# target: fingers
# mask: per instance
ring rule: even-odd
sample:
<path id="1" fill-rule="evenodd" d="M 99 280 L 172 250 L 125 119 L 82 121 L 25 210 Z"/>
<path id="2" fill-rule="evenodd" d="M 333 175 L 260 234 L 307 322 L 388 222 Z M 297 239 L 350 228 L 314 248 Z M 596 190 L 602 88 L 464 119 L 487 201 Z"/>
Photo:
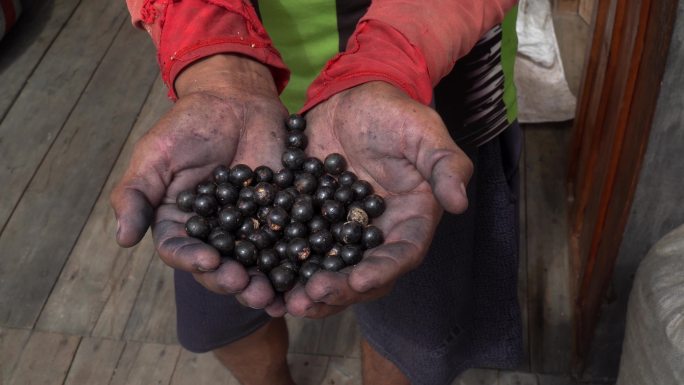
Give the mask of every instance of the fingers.
<path id="1" fill-rule="evenodd" d="M 129 187 L 124 184 L 119 184 L 113 191 L 110 197 L 111 204 L 114 210 L 117 223 L 117 230 L 116 239 L 118 244 L 123 247 L 130 247 L 138 243 L 144 236 L 154 216 L 154 209 L 147 199 L 144 193 L 134 188 Z"/>
<path id="2" fill-rule="evenodd" d="M 242 291 L 236 296 L 239 302 L 246 306 L 257 309 L 265 308 L 274 301 L 275 293 L 268 278 L 262 273 L 254 269 L 250 269 L 249 274 L 250 279 L 249 283 L 243 291 Z"/>
<path id="3" fill-rule="evenodd" d="M 209 272 L 194 273 L 193 276 L 199 283 L 209 290 L 216 293 L 225 295 L 238 293 L 248 287 L 250 282 L 250 278 L 246 270 L 238 263 L 228 259 L 226 262 L 221 264 L 216 270 Z"/>

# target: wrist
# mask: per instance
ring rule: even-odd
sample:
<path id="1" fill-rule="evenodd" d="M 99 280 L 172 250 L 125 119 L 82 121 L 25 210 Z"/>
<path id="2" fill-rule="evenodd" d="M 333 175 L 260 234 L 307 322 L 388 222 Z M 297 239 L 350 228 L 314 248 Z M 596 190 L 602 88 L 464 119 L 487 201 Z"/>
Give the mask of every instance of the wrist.
<path id="1" fill-rule="evenodd" d="M 233 54 L 216 54 L 200 60 L 187 67 L 177 76 L 174 85 L 177 94 L 179 98 L 195 93 L 206 93 L 218 96 L 227 96 L 245 92 L 252 95 L 273 96 L 277 97 L 278 93 L 276 85 L 269 67 L 255 60 L 244 56 Z"/>

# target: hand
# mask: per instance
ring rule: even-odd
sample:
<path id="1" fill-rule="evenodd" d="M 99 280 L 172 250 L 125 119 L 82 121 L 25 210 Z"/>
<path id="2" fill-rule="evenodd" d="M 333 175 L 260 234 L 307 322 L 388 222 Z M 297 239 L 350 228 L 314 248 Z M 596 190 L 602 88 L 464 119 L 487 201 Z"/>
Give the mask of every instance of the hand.
<path id="1" fill-rule="evenodd" d="M 185 221 L 194 214 L 181 212 L 175 205 L 176 195 L 183 190 L 192 189 L 200 182 L 207 180 L 216 166 L 244 163 L 254 168 L 260 165 L 279 167 L 283 140 L 282 123 L 288 113 L 280 101 L 269 69 L 254 61 L 239 56 L 217 55 L 193 65 L 181 74 L 175 84 L 180 98 L 173 108 L 136 143 L 128 169 L 112 193 L 111 200 L 118 222 L 117 241 L 121 246 L 128 247 L 138 243 L 151 224 L 155 246 L 164 262 L 174 268 L 193 273 L 197 281 L 211 291 L 223 294 L 239 293 L 237 298 L 248 307 L 263 308 L 274 300 L 274 292 L 266 277 L 256 271 L 246 271 L 239 263 L 232 261 L 220 264 L 220 255 L 215 249 L 199 240 L 187 237 L 184 228 Z"/>
<path id="2" fill-rule="evenodd" d="M 385 198 L 386 212 L 373 222 L 385 233 L 385 244 L 368 251 L 361 263 L 337 273 L 321 271 L 312 277 L 305 286 L 298 285 L 284 297 L 287 311 L 293 315 L 317 318 L 335 313 L 354 303 L 376 299 L 388 293 L 397 279 L 420 264 L 427 251 L 444 208 L 453 213 L 462 213 L 467 207 L 466 186 L 472 174 L 472 164 L 467 156 L 456 146 L 439 116 L 433 110 L 414 101 L 398 89 L 384 82 L 371 82 L 344 91 L 317 106 L 306 115 L 309 135 L 309 153 L 322 159 L 329 153 L 338 152 L 344 155 L 351 171 L 372 184 L 376 192 Z M 278 313 L 276 304 L 266 310 L 273 314 Z"/>

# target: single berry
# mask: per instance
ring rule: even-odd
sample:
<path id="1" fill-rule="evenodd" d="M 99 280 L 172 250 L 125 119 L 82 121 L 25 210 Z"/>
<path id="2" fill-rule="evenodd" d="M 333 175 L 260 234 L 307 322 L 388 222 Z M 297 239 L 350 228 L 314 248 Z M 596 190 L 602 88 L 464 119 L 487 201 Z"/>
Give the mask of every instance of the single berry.
<path id="1" fill-rule="evenodd" d="M 273 230 L 267 226 L 260 226 L 260 231 L 262 231 L 270 240 L 271 244 L 275 244 L 278 240 L 282 239 L 282 232 L 278 232 Z"/>
<path id="2" fill-rule="evenodd" d="M 309 232 L 312 234 L 322 230 L 328 230 L 329 226 L 329 222 L 321 216 L 319 215 L 314 215 L 308 222 L 307 224 L 309 228 Z"/>
<path id="3" fill-rule="evenodd" d="M 237 200 L 236 207 L 244 216 L 249 216 L 254 215 L 257 211 L 259 207 L 255 201 L 253 200 L 249 200 L 241 198 Z"/>
<path id="4" fill-rule="evenodd" d="M 235 242 L 234 252 L 234 256 L 236 260 L 242 264 L 247 267 L 255 265 L 257 261 L 257 250 L 254 244 L 247 240 L 239 240 Z"/>
<path id="5" fill-rule="evenodd" d="M 262 182 L 272 182 L 273 176 L 274 175 L 273 170 L 268 167 L 269 166 L 262 166 L 264 165 L 257 167 L 254 171 L 255 178 L 257 183 Z"/>
<path id="6" fill-rule="evenodd" d="M 254 188 L 250 186 L 246 186 L 240 189 L 238 199 L 248 200 L 252 200 L 252 201 L 256 199 L 256 192 Z"/>
<path id="7" fill-rule="evenodd" d="M 200 216 L 194 216 L 189 218 L 185 225 L 185 229 L 188 236 L 200 239 L 205 239 L 209 234 L 211 230 L 209 225 L 206 219 Z"/>
<path id="8" fill-rule="evenodd" d="M 303 198 L 302 200 L 296 200 L 290 212 L 291 219 L 298 222 L 305 222 L 311 219 L 314 214 L 314 210 L 312 202 Z"/>
<path id="9" fill-rule="evenodd" d="M 358 264 L 363 258 L 363 249 L 358 245 L 353 245 L 349 244 L 342 247 L 339 255 L 346 265 L 350 266 Z"/>
<path id="10" fill-rule="evenodd" d="M 260 182 L 254 187 L 255 195 L 255 200 L 257 204 L 261 206 L 265 206 L 270 205 L 273 201 L 275 197 L 276 191 L 276 187 L 270 183 L 266 182 Z"/>
<path id="11" fill-rule="evenodd" d="M 345 171 L 339 175 L 338 179 L 338 183 L 342 186 L 350 186 L 359 179 L 357 177 L 353 172 L 349 171 Z"/>
<path id="12" fill-rule="evenodd" d="M 284 259 L 286 260 L 281 260 L 280 265 L 278 266 L 288 269 L 292 271 L 296 274 L 298 272 L 299 268 L 299 264 L 288 259 Z"/>
<path id="13" fill-rule="evenodd" d="M 375 226 L 372 225 L 365 228 L 363 232 L 362 239 L 362 244 L 366 249 L 370 249 L 376 247 L 380 245 L 384 242 L 384 238 L 383 234 L 381 230 Z"/>
<path id="14" fill-rule="evenodd" d="M 233 184 L 237 186 L 249 186 L 252 182 L 254 175 L 252 169 L 248 166 L 244 164 L 239 164 L 232 167 L 230 171 L 229 177 L 229 181 Z"/>
<path id="15" fill-rule="evenodd" d="M 270 212 L 272 208 L 271 206 L 262 206 L 258 208 L 256 215 L 258 219 L 261 223 L 266 223 L 268 215 Z"/>
<path id="16" fill-rule="evenodd" d="M 214 237 L 209 240 L 210 245 L 214 247 L 222 255 L 229 255 L 233 250 L 235 245 L 235 241 L 232 235 L 227 233 L 223 233 Z"/>
<path id="17" fill-rule="evenodd" d="M 317 186 L 317 178 L 313 174 L 306 172 L 298 173 L 295 177 L 294 185 L 298 192 L 302 194 L 312 194 L 316 190 Z"/>
<path id="18" fill-rule="evenodd" d="M 266 221 L 270 229 L 274 231 L 281 231 L 287 224 L 289 220 L 289 216 L 287 211 L 284 208 L 276 206 L 271 209 L 268 214 Z"/>
<path id="19" fill-rule="evenodd" d="M 347 221 L 352 221 L 357 222 L 364 226 L 368 225 L 369 221 L 368 215 L 363 209 L 362 204 L 358 202 L 354 202 L 349 206 L 347 214 Z"/>
<path id="20" fill-rule="evenodd" d="M 221 184 L 229 182 L 230 169 L 223 165 L 219 165 L 214 169 L 212 173 L 214 182 L 218 185 L 219 184 Z"/>
<path id="21" fill-rule="evenodd" d="M 289 169 L 293 170 L 297 170 L 301 169 L 303 163 L 306 158 L 306 156 L 303 150 L 299 149 L 287 148 L 283 153 L 281 159 L 283 166 Z"/>
<path id="22" fill-rule="evenodd" d="M 239 228 L 237 229 L 236 234 L 239 238 L 245 239 L 259 228 L 259 223 L 256 219 L 247 217 L 243 220 Z"/>
<path id="23" fill-rule="evenodd" d="M 218 225 L 223 229 L 227 231 L 232 232 L 238 229 L 242 223 L 242 215 L 240 211 L 235 208 L 227 207 L 218 212 Z"/>
<path id="24" fill-rule="evenodd" d="M 210 229 L 213 229 L 219 227 L 218 223 L 218 219 L 216 216 L 213 216 L 206 218 L 208 223 L 210 227 Z"/>
<path id="25" fill-rule="evenodd" d="M 319 186 L 319 188 L 314 192 L 313 199 L 315 204 L 320 207 L 327 200 L 334 200 L 335 192 L 336 190 L 331 186 L 322 186 L 324 187 Z"/>
<path id="26" fill-rule="evenodd" d="M 307 147 L 308 143 L 308 139 L 304 133 L 300 131 L 292 131 L 287 134 L 286 140 L 286 146 L 290 148 L 297 148 L 303 150 Z"/>
<path id="27" fill-rule="evenodd" d="M 345 244 L 353 244 L 357 243 L 361 240 L 363 233 L 363 227 L 360 223 L 352 221 L 344 223 L 340 229 L 340 233 L 341 241 Z"/>
<path id="28" fill-rule="evenodd" d="M 260 250 L 266 249 L 272 247 L 274 242 L 272 242 L 271 237 L 265 232 L 263 228 L 261 228 L 248 235 L 247 239 L 251 242 Z"/>
<path id="29" fill-rule="evenodd" d="M 294 172 L 287 168 L 285 168 L 280 170 L 275 174 L 273 178 L 273 182 L 278 186 L 283 189 L 291 186 L 294 180 Z"/>
<path id="30" fill-rule="evenodd" d="M 279 207 L 287 211 L 289 211 L 294 203 L 295 197 L 291 194 L 285 190 L 281 190 L 276 193 L 273 204 L 277 207 Z"/>
<path id="31" fill-rule="evenodd" d="M 262 272 L 267 274 L 269 272 L 274 268 L 280 264 L 280 259 L 276 252 L 272 249 L 265 249 L 260 251 L 257 259 L 257 263 L 258 269 Z"/>
<path id="32" fill-rule="evenodd" d="M 327 230 L 321 230 L 315 233 L 314 233 L 309 236 L 309 243 L 312 251 L 319 254 L 323 254 L 329 251 L 335 242 L 334 243 L 333 235 Z"/>
<path id="33" fill-rule="evenodd" d="M 332 153 L 327 156 L 324 161 L 324 168 L 327 173 L 334 175 L 338 175 L 346 170 L 347 164 L 346 160 L 341 154 L 337 153 Z"/>
<path id="34" fill-rule="evenodd" d="M 323 269 L 335 272 L 340 270 L 344 268 L 345 264 L 341 257 L 337 255 L 327 255 L 323 260 L 321 264 Z"/>
<path id="35" fill-rule="evenodd" d="M 289 241 L 287 251 L 288 260 L 301 262 L 307 259 L 311 253 L 311 249 L 309 243 L 306 239 L 302 238 L 294 238 Z"/>
<path id="36" fill-rule="evenodd" d="M 212 215 L 217 211 L 218 207 L 218 203 L 215 197 L 211 195 L 202 194 L 197 196 L 193 204 L 193 208 L 194 212 L 201 216 L 208 217 Z"/>
<path id="37" fill-rule="evenodd" d="M 354 199 L 359 201 L 363 199 L 373 193 L 373 188 L 370 183 L 364 180 L 358 180 L 350 186 L 354 193 Z"/>
<path id="38" fill-rule="evenodd" d="M 301 115 L 297 114 L 291 114 L 286 120 L 285 124 L 287 129 L 290 131 L 304 131 L 306 127 L 306 121 Z"/>
<path id="39" fill-rule="evenodd" d="M 290 186 L 290 187 L 284 189 L 283 191 L 289 194 L 296 200 L 299 196 L 300 195 L 298 191 L 294 186 Z"/>
<path id="40" fill-rule="evenodd" d="M 217 185 L 210 181 L 208 182 L 203 182 L 197 185 L 196 190 L 197 194 L 200 195 L 202 194 L 211 195 L 215 194 L 216 190 L 216 186 Z"/>
<path id="41" fill-rule="evenodd" d="M 385 203 L 383 198 L 376 194 L 372 194 L 367 197 L 363 200 L 363 207 L 367 214 L 372 218 L 376 218 L 380 216 L 385 210 Z"/>
<path id="42" fill-rule="evenodd" d="M 269 273 L 269 278 L 275 290 L 279 292 L 285 292 L 291 289 L 295 285 L 296 281 L 296 274 L 293 270 L 286 268 L 282 266 L 275 266 Z"/>
<path id="43" fill-rule="evenodd" d="M 179 193 L 176 200 L 177 205 L 180 210 L 186 212 L 193 212 L 193 206 L 196 196 L 194 192 L 190 190 L 186 190 Z"/>
<path id="44" fill-rule="evenodd" d="M 288 242 L 284 240 L 279 240 L 281 241 L 276 242 L 273 248 L 273 249 L 281 260 L 287 258 L 287 250 Z"/>
<path id="45" fill-rule="evenodd" d="M 343 242 L 342 237 L 341 230 L 344 223 L 345 222 L 336 222 L 331 225 L 330 230 L 330 231 L 333 235 L 334 239 L 338 242 Z"/>
<path id="46" fill-rule="evenodd" d="M 302 265 L 299 270 L 299 278 L 301 283 L 305 284 L 315 273 L 321 269 L 320 264 L 309 260 Z"/>
<path id="47" fill-rule="evenodd" d="M 352 202 L 354 198 L 354 193 L 350 186 L 341 186 L 335 191 L 334 198 L 335 200 L 341 203 L 346 206 Z"/>
<path id="48" fill-rule="evenodd" d="M 335 190 L 339 187 L 339 184 L 334 176 L 327 174 L 325 174 L 319 178 L 318 184 L 319 188 L 322 187 L 332 187 L 334 191 Z"/>
<path id="49" fill-rule="evenodd" d="M 344 205 L 338 201 L 332 200 L 326 200 L 321 207 L 321 213 L 323 217 L 332 223 L 341 221 L 345 217 L 345 212 Z"/>
<path id="50" fill-rule="evenodd" d="M 210 242 L 213 238 L 224 235 L 229 235 L 231 234 L 227 231 L 219 227 L 216 227 L 212 228 L 208 236 L 208 240 L 210 240 Z"/>
<path id="51" fill-rule="evenodd" d="M 234 204 L 237 200 L 239 196 L 239 192 L 238 188 L 229 183 L 222 183 L 222 184 L 217 185 L 215 195 L 219 203 L 224 206 L 230 204 Z"/>
<path id="52" fill-rule="evenodd" d="M 322 176 L 324 172 L 324 166 L 320 159 L 314 157 L 310 157 L 305 160 L 302 166 L 303 171 L 311 174 L 318 178 Z"/>
<path id="53" fill-rule="evenodd" d="M 308 228 L 306 224 L 301 222 L 293 222 L 286 226 L 284 231 L 284 235 L 287 239 L 302 238 L 306 237 L 308 234 Z"/>

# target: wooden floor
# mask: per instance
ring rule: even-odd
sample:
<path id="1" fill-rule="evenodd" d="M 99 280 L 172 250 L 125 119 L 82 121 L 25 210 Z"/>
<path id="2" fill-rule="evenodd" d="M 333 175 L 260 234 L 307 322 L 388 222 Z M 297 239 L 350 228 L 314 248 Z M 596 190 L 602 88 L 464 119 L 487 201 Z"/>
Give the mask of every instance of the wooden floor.
<path id="1" fill-rule="evenodd" d="M 53 0 L 26 12 L 22 21 L 0 45 L 0 385 L 5 384 L 238 384 L 210 355 L 198 355 L 182 350 L 176 342 L 172 271 L 157 258 L 149 236 L 133 249 L 121 249 L 114 243 L 115 223 L 108 201 L 109 192 L 122 173 L 135 141 L 170 107 L 147 35 L 131 28 L 123 1 L 97 0 Z M 520 294 L 525 316 L 528 357 L 518 373 L 471 369 L 454 384 L 574 384 L 566 377 L 528 373 L 567 373 L 570 337 L 565 244 L 563 186 L 567 125 L 529 127 L 525 133 L 526 148 L 522 161 L 523 182 Z M 360 384 L 359 332 L 350 311 L 321 321 L 288 319 L 291 337 L 290 362 L 299 385 Z"/>

